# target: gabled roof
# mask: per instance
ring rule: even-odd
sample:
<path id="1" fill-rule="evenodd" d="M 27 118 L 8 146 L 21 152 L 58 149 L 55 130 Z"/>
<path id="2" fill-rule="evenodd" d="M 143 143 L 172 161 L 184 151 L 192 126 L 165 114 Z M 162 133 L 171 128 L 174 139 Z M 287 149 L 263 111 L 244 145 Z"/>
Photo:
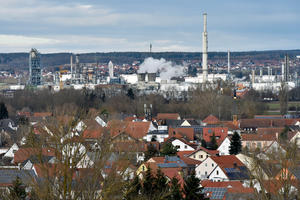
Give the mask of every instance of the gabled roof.
<path id="1" fill-rule="evenodd" d="M 284 127 L 265 127 L 263 128 L 257 128 L 257 134 L 274 134 L 274 136 L 277 132 L 279 134 L 286 128 Z"/>
<path id="2" fill-rule="evenodd" d="M 149 159 L 146 163 L 150 163 L 154 164 L 158 167 L 163 168 L 179 168 L 177 167 L 183 168 L 187 167 L 187 164 L 180 158 L 176 156 L 166 156 L 164 157 L 153 157 Z"/>
<path id="3" fill-rule="evenodd" d="M 96 139 L 100 138 L 103 134 L 103 129 L 101 128 L 97 129 L 85 129 L 82 134 L 82 136 L 86 139 Z"/>
<path id="4" fill-rule="evenodd" d="M 268 127 L 283 127 L 287 125 L 288 126 L 293 125 L 298 121 L 300 121 L 300 119 L 241 119 L 240 122 L 240 128 L 251 128 Z"/>
<path id="5" fill-rule="evenodd" d="M 225 155 L 223 156 L 211 156 L 210 158 L 216 162 L 221 168 L 232 168 L 236 166 L 246 166 L 234 155 Z"/>
<path id="6" fill-rule="evenodd" d="M 203 187 L 218 188 L 227 188 L 228 193 L 251 193 L 251 194 L 255 192 L 254 188 L 246 187 L 244 187 L 242 183 L 239 181 L 228 181 L 218 182 L 214 182 L 210 180 L 204 180 L 200 182 Z"/>
<path id="7" fill-rule="evenodd" d="M 210 150 L 205 148 L 201 146 L 199 147 L 188 156 L 190 156 L 200 151 L 203 151 L 209 154 L 210 155 L 214 156 L 220 153 L 219 152 L 218 150 Z"/>
<path id="8" fill-rule="evenodd" d="M 195 136 L 194 137 L 195 132 L 194 134 L 194 128 L 186 127 L 179 127 L 181 128 L 177 127 L 179 128 L 169 128 L 169 137 L 184 138 L 184 139 L 189 141 L 193 141 Z"/>
<path id="9" fill-rule="evenodd" d="M 241 136 L 241 140 L 244 141 L 275 141 L 276 139 L 276 135 L 274 134 L 242 134 Z"/>
<path id="10" fill-rule="evenodd" d="M 19 149 L 14 155 L 14 163 L 21 163 L 28 159 L 31 156 L 36 155 L 40 155 L 40 154 L 44 156 L 55 156 L 55 151 L 54 149 L 46 148 L 39 149 L 37 148 L 19 148 Z"/>
<path id="11" fill-rule="evenodd" d="M 234 155 L 229 155 L 225 156 L 211 156 L 210 158 L 217 163 L 217 164 L 226 175 L 227 176 L 229 180 L 240 180 L 249 179 L 250 174 L 249 171 L 245 165 Z"/>
<path id="12" fill-rule="evenodd" d="M 5 186 L 3 187 L 12 186 L 13 181 L 15 181 L 17 177 L 19 177 L 23 183 L 27 184 L 32 183 L 32 179 L 34 179 L 36 178 L 35 174 L 33 170 L 26 170 L 4 169 L 0 169 L 0 186 Z"/>
<path id="13" fill-rule="evenodd" d="M 52 113 L 50 112 L 34 112 L 33 115 L 33 117 L 44 117 L 42 118 L 47 117 L 53 116 L 52 115 Z"/>
<path id="14" fill-rule="evenodd" d="M 203 121 L 204 123 L 211 124 L 215 124 L 220 123 L 219 119 L 213 115 L 210 115 L 206 117 Z"/>
<path id="15" fill-rule="evenodd" d="M 128 122 L 127 126 L 125 130 L 125 132 L 129 134 L 132 137 L 138 139 L 143 139 L 144 136 L 146 136 L 149 130 L 151 123 L 152 122 Z"/>
<path id="16" fill-rule="evenodd" d="M 178 120 L 180 119 L 180 115 L 177 113 L 158 113 L 156 118 L 158 119 L 156 120 L 164 120 L 169 119 Z"/>

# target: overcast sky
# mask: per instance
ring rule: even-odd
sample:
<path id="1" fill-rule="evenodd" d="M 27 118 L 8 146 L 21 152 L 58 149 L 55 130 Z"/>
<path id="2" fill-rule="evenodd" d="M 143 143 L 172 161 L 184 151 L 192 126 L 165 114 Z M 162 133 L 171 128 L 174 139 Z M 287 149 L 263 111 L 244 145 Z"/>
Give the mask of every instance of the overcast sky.
<path id="1" fill-rule="evenodd" d="M 291 49 L 300 49 L 300 0 L 294 0 L 159 0 L 0 0 L 0 52 L 28 52 L 33 46 L 43 53 L 56 52 L 100 52 L 123 51 L 149 51 L 149 43 L 153 43 L 153 51 L 201 51 L 202 42 L 203 20 L 202 13 L 208 12 L 208 37 L 209 51 L 237 51 L 260 50 Z"/>

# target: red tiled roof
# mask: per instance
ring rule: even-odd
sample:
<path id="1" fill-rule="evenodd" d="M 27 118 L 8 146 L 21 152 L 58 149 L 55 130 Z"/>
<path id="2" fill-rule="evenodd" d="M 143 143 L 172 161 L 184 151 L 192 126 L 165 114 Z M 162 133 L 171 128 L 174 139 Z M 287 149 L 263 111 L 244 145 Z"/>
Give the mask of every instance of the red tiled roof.
<path id="1" fill-rule="evenodd" d="M 236 166 L 244 166 L 244 164 L 234 155 L 226 155 L 224 156 L 211 156 L 210 158 L 214 160 L 222 169 L 225 168 L 233 168 L 236 163 Z"/>
<path id="2" fill-rule="evenodd" d="M 180 119 L 180 115 L 177 113 L 158 113 L 156 118 L 158 119 L 156 120 L 163 120 L 167 119 L 174 120 L 178 120 Z"/>
<path id="3" fill-rule="evenodd" d="M 232 121 L 221 121 L 221 123 L 222 123 L 224 127 L 226 127 L 230 130 L 239 130 L 240 128 Z"/>
<path id="4" fill-rule="evenodd" d="M 180 158 L 185 157 L 186 157 L 196 151 L 178 151 L 177 154 Z"/>
<path id="5" fill-rule="evenodd" d="M 276 140 L 276 134 L 242 134 L 241 136 L 241 140 L 244 141 L 272 141 Z"/>
<path id="6" fill-rule="evenodd" d="M 33 112 L 33 117 L 47 117 L 52 116 L 52 113 L 50 112 L 35 112 L 34 114 Z"/>
<path id="7" fill-rule="evenodd" d="M 217 150 L 210 150 L 205 148 L 201 146 L 199 148 L 194 151 L 189 155 L 191 155 L 201 150 L 205 151 L 206 152 L 211 155 L 215 155 L 219 154 L 219 151 Z"/>
<path id="8" fill-rule="evenodd" d="M 29 112 L 23 112 L 19 111 L 21 112 L 17 112 L 17 115 L 22 116 L 30 117 L 31 115 L 31 113 Z"/>
<path id="9" fill-rule="evenodd" d="M 14 163 L 21 163 L 28 159 L 31 155 L 37 155 L 41 154 L 45 156 L 55 156 L 55 152 L 54 149 L 46 148 L 39 149 L 35 148 L 20 148 L 14 155 Z"/>
<path id="10" fill-rule="evenodd" d="M 214 132 L 215 136 L 215 137 L 219 137 L 219 139 L 216 139 L 216 140 L 218 144 L 218 145 L 222 143 L 222 142 L 228 135 L 228 128 L 226 127 L 203 127 L 203 138 L 206 142 L 210 142 L 211 141 L 211 137 L 212 137 Z"/>
<path id="11" fill-rule="evenodd" d="M 203 121 L 204 123 L 211 124 L 218 124 L 220 122 L 218 118 L 212 115 L 210 115 L 206 117 Z"/>
<path id="12" fill-rule="evenodd" d="M 101 137 L 103 133 L 103 129 L 95 129 L 89 130 L 91 129 L 88 129 L 84 130 L 83 134 L 83 138 L 88 139 L 96 139 Z"/>
<path id="13" fill-rule="evenodd" d="M 178 182 L 181 186 L 183 189 L 184 181 L 184 180 L 180 173 L 182 173 L 182 169 L 180 168 L 162 168 L 161 170 L 165 176 L 166 176 L 170 179 L 175 178 L 179 181 Z"/>
<path id="14" fill-rule="evenodd" d="M 184 163 L 186 163 L 188 165 L 196 165 L 194 166 L 201 164 L 202 162 L 198 160 L 193 159 L 183 156 L 184 157 L 180 157 L 182 161 L 183 159 Z"/>
<path id="15" fill-rule="evenodd" d="M 149 131 L 150 125 L 151 122 L 128 122 L 127 126 L 125 130 L 125 132 L 131 136 L 132 137 L 136 139 L 143 139 L 143 137 L 147 135 L 148 131 Z"/>
<path id="16" fill-rule="evenodd" d="M 274 136 L 277 132 L 279 134 L 286 128 L 282 127 L 274 127 L 276 128 L 272 127 L 269 127 L 265 128 L 257 128 L 257 134 L 274 134 Z"/>
<path id="17" fill-rule="evenodd" d="M 204 187 L 222 188 L 226 188 L 228 189 L 228 193 L 253 193 L 255 192 L 254 188 L 246 187 L 244 187 L 242 183 L 239 181 L 229 181 L 219 182 L 215 182 L 208 180 L 203 180 L 205 181 L 201 181 L 201 185 Z"/>
<path id="18" fill-rule="evenodd" d="M 242 128 L 246 128 L 251 127 L 249 128 L 267 127 L 282 127 L 286 126 L 293 125 L 298 121 L 300 121 L 300 119 L 241 119 L 240 122 L 240 127 Z"/>
<path id="19" fill-rule="evenodd" d="M 194 128 L 182 128 L 184 127 L 176 128 L 171 128 L 170 126 L 168 133 L 169 133 L 169 137 L 184 138 L 185 140 L 192 141 L 194 140 Z"/>

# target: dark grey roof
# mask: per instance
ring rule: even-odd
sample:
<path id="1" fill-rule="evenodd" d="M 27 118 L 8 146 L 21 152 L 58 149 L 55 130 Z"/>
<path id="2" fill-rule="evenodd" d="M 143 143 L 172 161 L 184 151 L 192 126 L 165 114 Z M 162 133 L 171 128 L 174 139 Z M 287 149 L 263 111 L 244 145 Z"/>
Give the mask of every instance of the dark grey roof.
<path id="1" fill-rule="evenodd" d="M 17 126 L 13 120 L 9 119 L 3 119 L 1 120 L 0 121 L 0 130 L 6 131 L 10 133 L 15 133 L 16 131 L 9 126 L 10 123 L 12 127 L 16 127 Z"/>
<path id="2" fill-rule="evenodd" d="M 52 156 L 46 156 L 42 155 L 42 157 L 36 156 L 37 155 L 32 155 L 20 165 L 24 166 L 29 160 L 30 160 L 32 164 L 43 163 L 47 163 L 50 162 L 48 161 L 54 157 Z"/>
<path id="3" fill-rule="evenodd" d="M 9 184 L 13 183 L 14 179 L 15 181 L 18 176 L 21 179 L 24 184 L 28 184 L 32 182 L 33 181 L 31 180 L 36 178 L 35 174 L 33 170 L 27 170 L 9 169 L 0 169 L 0 184 Z"/>
<path id="4" fill-rule="evenodd" d="M 209 199 L 214 200 L 223 200 L 224 196 L 226 196 L 227 192 L 227 188 L 217 187 L 205 187 L 204 189 L 203 187 L 203 192 L 204 194 L 211 193 L 211 195 Z"/>

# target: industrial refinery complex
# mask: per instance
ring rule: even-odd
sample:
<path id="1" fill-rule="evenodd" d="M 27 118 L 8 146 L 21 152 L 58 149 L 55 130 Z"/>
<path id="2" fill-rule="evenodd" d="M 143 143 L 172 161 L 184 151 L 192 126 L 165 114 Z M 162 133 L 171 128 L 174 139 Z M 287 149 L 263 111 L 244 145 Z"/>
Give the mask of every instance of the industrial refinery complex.
<path id="1" fill-rule="evenodd" d="M 215 70 L 219 68 L 208 62 L 208 43 L 207 14 L 203 13 L 202 53 L 202 62 L 200 62 L 201 56 L 199 53 L 199 63 L 196 63 L 197 72 L 192 75 L 188 73 L 188 68 L 195 63 L 183 62 L 179 64 L 173 63 L 164 59 L 155 59 L 151 57 L 147 58 L 141 63 L 132 63 L 130 69 L 134 68 L 135 70 L 130 70 L 116 71 L 120 66 L 114 65 L 113 60 L 106 64 L 80 62 L 80 54 L 71 54 L 70 59 L 70 63 L 60 66 L 55 72 L 49 73 L 42 73 L 42 62 L 40 54 L 35 48 L 31 49 L 29 56 L 29 67 L 28 80 L 25 85 L 20 83 L 17 85 L 10 85 L 10 90 L 18 90 L 26 88 L 26 86 L 33 88 L 50 88 L 54 91 L 71 88 L 78 89 L 94 89 L 99 85 L 127 85 L 132 88 L 141 93 L 157 93 L 165 95 L 169 95 L 180 96 L 181 93 L 199 87 L 205 87 L 209 85 L 215 86 L 217 83 L 226 82 L 241 86 L 239 89 L 244 90 L 251 88 L 260 91 L 269 90 L 277 92 L 283 84 L 291 89 L 299 85 L 297 70 L 291 73 L 289 56 L 287 54 L 284 60 L 280 61 L 283 66 L 269 66 L 265 67 L 259 66 L 253 66 L 247 69 L 249 73 L 242 77 L 236 77 L 233 71 L 243 70 L 244 66 L 232 67 L 231 57 L 231 53 L 228 49 L 227 56 L 227 66 L 222 68 L 222 70 Z M 150 44 L 150 54 L 152 51 L 152 44 Z"/>

